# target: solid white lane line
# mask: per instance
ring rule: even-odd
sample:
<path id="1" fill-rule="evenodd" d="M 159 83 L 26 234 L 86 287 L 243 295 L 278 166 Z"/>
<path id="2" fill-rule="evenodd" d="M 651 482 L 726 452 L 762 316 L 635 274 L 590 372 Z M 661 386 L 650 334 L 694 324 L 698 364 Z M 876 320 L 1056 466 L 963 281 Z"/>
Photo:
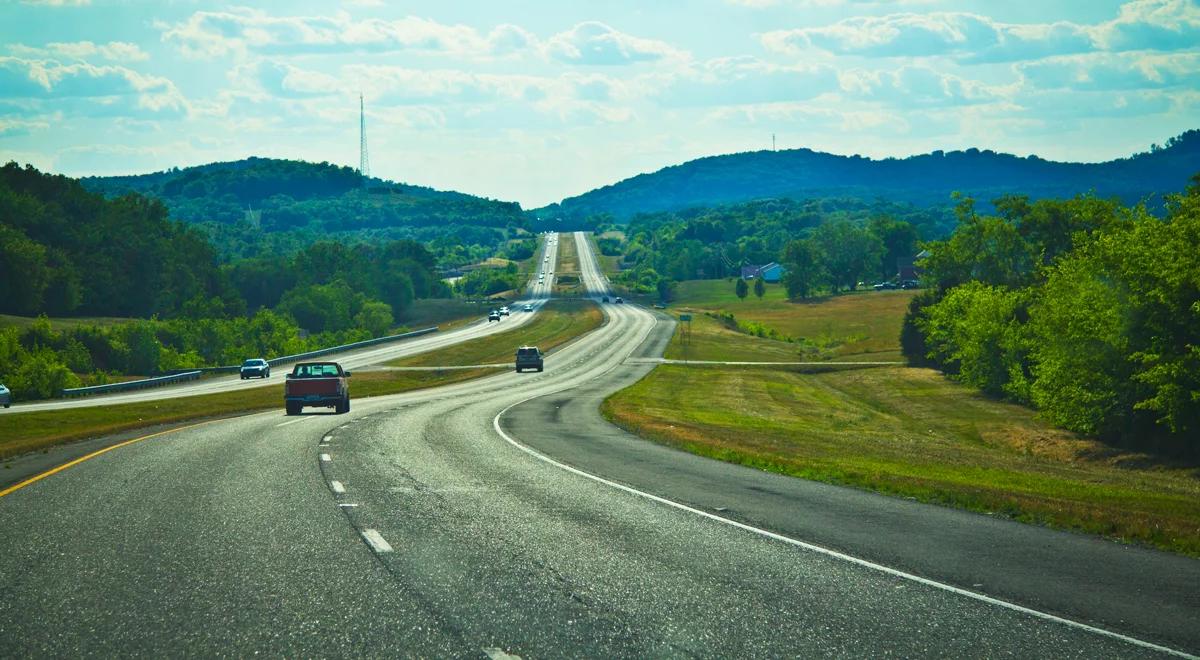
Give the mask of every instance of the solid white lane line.
<path id="1" fill-rule="evenodd" d="M 323 462 L 330 462 L 332 459 L 329 453 L 321 453 L 320 456 L 320 460 Z"/>
<path id="2" fill-rule="evenodd" d="M 552 392 L 532 396 L 508 406 L 493 418 L 494 430 L 511 445 L 537 459 L 569 472 L 627 493 L 749 532 L 850 563 L 986 603 L 1125 642 L 1136 646 L 1179 657 L 1200 660 L 1198 656 L 1109 630 L 1051 614 L 913 574 L 807 542 L 789 537 L 710 513 L 606 479 L 562 463 L 516 441 L 501 428 L 499 420 L 509 409 L 533 399 L 556 393 Z"/>
<path id="3" fill-rule="evenodd" d="M 364 529 L 361 533 L 364 539 L 376 553 L 389 553 L 393 551 L 392 547 L 382 536 L 376 529 Z"/>
<path id="4" fill-rule="evenodd" d="M 298 419 L 287 421 L 276 425 L 276 427 L 281 427 L 297 423 L 309 421 L 315 418 L 311 417 L 303 417 Z"/>
<path id="5" fill-rule="evenodd" d="M 340 481 L 334 480 L 330 482 L 331 489 L 336 493 L 339 494 L 344 494 L 346 491 L 344 485 Z"/>

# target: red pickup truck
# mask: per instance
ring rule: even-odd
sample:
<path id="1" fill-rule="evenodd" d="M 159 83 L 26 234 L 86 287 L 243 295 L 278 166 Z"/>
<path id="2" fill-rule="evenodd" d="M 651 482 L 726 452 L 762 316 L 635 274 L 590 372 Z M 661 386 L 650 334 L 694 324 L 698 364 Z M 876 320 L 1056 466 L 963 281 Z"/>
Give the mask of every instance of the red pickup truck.
<path id="1" fill-rule="evenodd" d="M 287 415 L 298 415 L 304 406 L 333 407 L 337 414 L 348 413 L 350 408 L 350 397 L 347 379 L 351 376 L 350 372 L 344 371 L 337 362 L 306 362 L 296 364 L 292 372 L 286 376 L 284 398 Z"/>

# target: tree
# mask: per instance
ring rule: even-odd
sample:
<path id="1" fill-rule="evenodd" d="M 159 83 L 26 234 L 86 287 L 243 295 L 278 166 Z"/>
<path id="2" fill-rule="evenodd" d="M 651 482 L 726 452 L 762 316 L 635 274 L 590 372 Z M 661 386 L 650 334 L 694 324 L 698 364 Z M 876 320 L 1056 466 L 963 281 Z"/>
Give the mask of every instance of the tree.
<path id="1" fill-rule="evenodd" d="M 757 298 L 761 300 L 765 294 L 765 285 L 762 277 L 761 276 L 755 279 L 753 290 Z"/>
<path id="2" fill-rule="evenodd" d="M 674 298 L 676 283 L 674 280 L 664 277 L 660 277 L 656 286 L 660 301 L 664 303 L 669 302 Z"/>
<path id="3" fill-rule="evenodd" d="M 819 284 L 824 275 L 817 248 L 813 241 L 809 239 L 802 239 L 789 242 L 786 247 L 782 256 L 782 262 L 785 270 L 784 285 L 789 299 L 808 298 Z"/>
<path id="4" fill-rule="evenodd" d="M 392 308 L 385 303 L 369 300 L 363 303 L 362 308 L 355 317 L 355 321 L 358 326 L 369 331 L 373 337 L 379 337 L 385 335 L 394 323 Z"/>
<path id="5" fill-rule="evenodd" d="M 860 279 L 870 277 L 878 271 L 883 248 L 879 238 L 870 232 L 846 221 L 842 220 L 829 222 L 818 227 L 812 236 L 819 249 L 824 268 L 828 273 L 836 291 L 840 285 L 854 291 Z"/>
<path id="6" fill-rule="evenodd" d="M 881 261 L 881 266 L 878 272 L 881 279 L 888 280 L 896 275 L 898 264 L 904 261 L 910 261 L 916 252 L 918 233 L 915 227 L 910 223 L 896 220 L 888 216 L 877 216 L 870 221 L 869 229 L 879 239 L 883 246 L 883 253 Z"/>
<path id="7" fill-rule="evenodd" d="M 745 280 L 739 277 L 736 281 L 735 292 L 739 299 L 744 300 L 748 294 L 748 286 Z"/>

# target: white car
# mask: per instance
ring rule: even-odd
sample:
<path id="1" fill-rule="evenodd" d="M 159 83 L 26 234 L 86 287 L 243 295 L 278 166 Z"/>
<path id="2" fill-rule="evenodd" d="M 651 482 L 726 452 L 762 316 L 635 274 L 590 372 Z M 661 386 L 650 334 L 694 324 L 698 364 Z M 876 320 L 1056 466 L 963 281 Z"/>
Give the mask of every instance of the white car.
<path id="1" fill-rule="evenodd" d="M 11 404 L 11 393 L 9 389 L 1 383 L 0 386 L 0 405 L 3 405 L 4 408 L 9 408 Z"/>
<path id="2" fill-rule="evenodd" d="M 525 312 L 534 312 L 532 304 L 525 304 L 523 310 Z"/>
<path id="3" fill-rule="evenodd" d="M 510 311 L 508 307 L 507 306 L 503 306 L 498 310 L 500 315 L 504 316 L 508 316 L 510 315 Z"/>

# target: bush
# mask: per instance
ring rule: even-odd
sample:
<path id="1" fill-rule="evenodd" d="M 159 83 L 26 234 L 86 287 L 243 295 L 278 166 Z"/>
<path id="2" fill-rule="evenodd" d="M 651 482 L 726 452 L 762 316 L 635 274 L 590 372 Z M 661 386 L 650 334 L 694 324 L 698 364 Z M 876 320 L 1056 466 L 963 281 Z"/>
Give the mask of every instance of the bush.
<path id="1" fill-rule="evenodd" d="M 19 366 L 8 384 L 16 399 L 44 399 L 58 396 L 64 388 L 78 387 L 81 381 L 63 364 L 52 350 L 42 349 L 33 354 Z"/>

